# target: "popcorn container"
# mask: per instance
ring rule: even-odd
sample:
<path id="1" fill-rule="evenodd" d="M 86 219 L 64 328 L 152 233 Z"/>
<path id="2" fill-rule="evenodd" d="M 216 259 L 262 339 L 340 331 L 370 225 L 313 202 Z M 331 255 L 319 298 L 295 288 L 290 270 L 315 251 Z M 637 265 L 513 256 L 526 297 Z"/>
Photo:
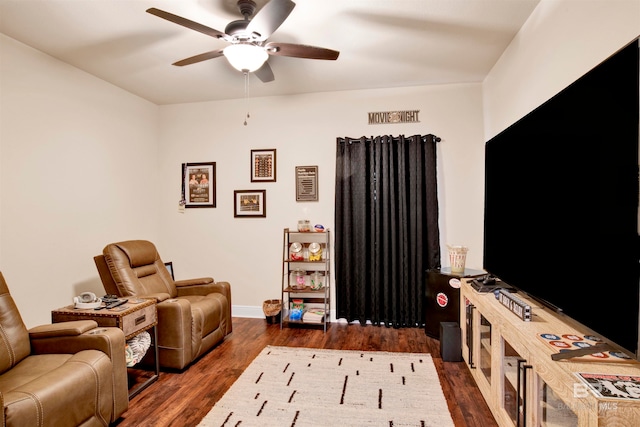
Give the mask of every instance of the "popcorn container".
<path id="1" fill-rule="evenodd" d="M 452 273 L 460 274 L 464 274 L 466 259 L 466 255 L 468 251 L 468 248 L 464 246 L 454 246 L 448 245 L 450 262 L 451 270 Z"/>

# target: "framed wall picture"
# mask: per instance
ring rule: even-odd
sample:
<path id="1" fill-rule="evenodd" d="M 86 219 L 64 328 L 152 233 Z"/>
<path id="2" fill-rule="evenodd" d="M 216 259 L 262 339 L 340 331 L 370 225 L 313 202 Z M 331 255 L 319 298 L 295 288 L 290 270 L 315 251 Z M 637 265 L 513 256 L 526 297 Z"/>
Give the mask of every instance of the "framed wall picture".
<path id="1" fill-rule="evenodd" d="M 234 217 L 238 218 L 245 217 L 266 217 L 266 190 L 234 190 Z"/>
<path id="2" fill-rule="evenodd" d="M 171 261 L 169 262 L 164 262 L 164 264 L 167 269 L 171 275 L 172 279 L 175 280 L 175 279 L 172 262 Z"/>
<path id="3" fill-rule="evenodd" d="M 251 182 L 276 182 L 276 149 L 255 149 L 251 151 Z"/>
<path id="4" fill-rule="evenodd" d="M 182 163 L 182 187 L 183 199 L 185 203 L 185 208 L 216 208 L 216 162 L 206 162 L 204 163 Z"/>
<path id="5" fill-rule="evenodd" d="M 296 201 L 318 201 L 318 166 L 296 166 L 295 169 L 296 195 Z"/>

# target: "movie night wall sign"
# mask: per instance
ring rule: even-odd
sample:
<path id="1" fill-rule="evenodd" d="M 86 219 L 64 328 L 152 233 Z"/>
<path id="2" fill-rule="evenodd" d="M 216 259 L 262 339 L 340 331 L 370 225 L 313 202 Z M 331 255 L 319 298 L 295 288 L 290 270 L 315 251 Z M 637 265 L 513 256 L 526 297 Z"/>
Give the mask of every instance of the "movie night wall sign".
<path id="1" fill-rule="evenodd" d="M 372 112 L 368 113 L 368 125 L 377 124 L 386 124 L 409 123 L 420 123 L 419 114 L 420 110 L 405 110 L 401 111 Z"/>

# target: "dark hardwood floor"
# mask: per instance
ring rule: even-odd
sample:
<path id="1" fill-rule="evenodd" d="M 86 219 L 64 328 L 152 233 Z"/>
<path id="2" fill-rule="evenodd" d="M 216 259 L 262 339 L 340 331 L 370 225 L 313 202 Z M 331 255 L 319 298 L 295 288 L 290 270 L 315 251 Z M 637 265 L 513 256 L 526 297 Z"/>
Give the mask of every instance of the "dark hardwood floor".
<path id="1" fill-rule="evenodd" d="M 158 380 L 131 400 L 128 410 L 115 425 L 119 427 L 148 426 L 196 426 L 230 387 L 243 371 L 266 345 L 372 351 L 414 352 L 431 353 L 456 427 L 476 426 L 489 427 L 497 425 L 464 362 L 443 362 L 439 353 L 439 341 L 429 338 L 422 329 L 414 328 L 400 329 L 332 323 L 325 334 L 321 329 L 285 328 L 281 330 L 279 325 L 270 325 L 263 319 L 233 318 L 233 333 L 220 344 L 182 372 L 170 372 L 162 371 Z"/>

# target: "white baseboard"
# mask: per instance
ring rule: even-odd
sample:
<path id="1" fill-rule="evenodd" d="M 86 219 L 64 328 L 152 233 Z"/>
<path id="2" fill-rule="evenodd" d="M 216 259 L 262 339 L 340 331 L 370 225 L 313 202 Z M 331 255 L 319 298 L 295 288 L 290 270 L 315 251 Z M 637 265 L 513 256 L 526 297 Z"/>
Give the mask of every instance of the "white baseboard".
<path id="1" fill-rule="evenodd" d="M 264 311 L 263 313 L 262 307 L 250 306 L 244 306 L 232 305 L 232 317 L 253 318 L 265 318 Z"/>

